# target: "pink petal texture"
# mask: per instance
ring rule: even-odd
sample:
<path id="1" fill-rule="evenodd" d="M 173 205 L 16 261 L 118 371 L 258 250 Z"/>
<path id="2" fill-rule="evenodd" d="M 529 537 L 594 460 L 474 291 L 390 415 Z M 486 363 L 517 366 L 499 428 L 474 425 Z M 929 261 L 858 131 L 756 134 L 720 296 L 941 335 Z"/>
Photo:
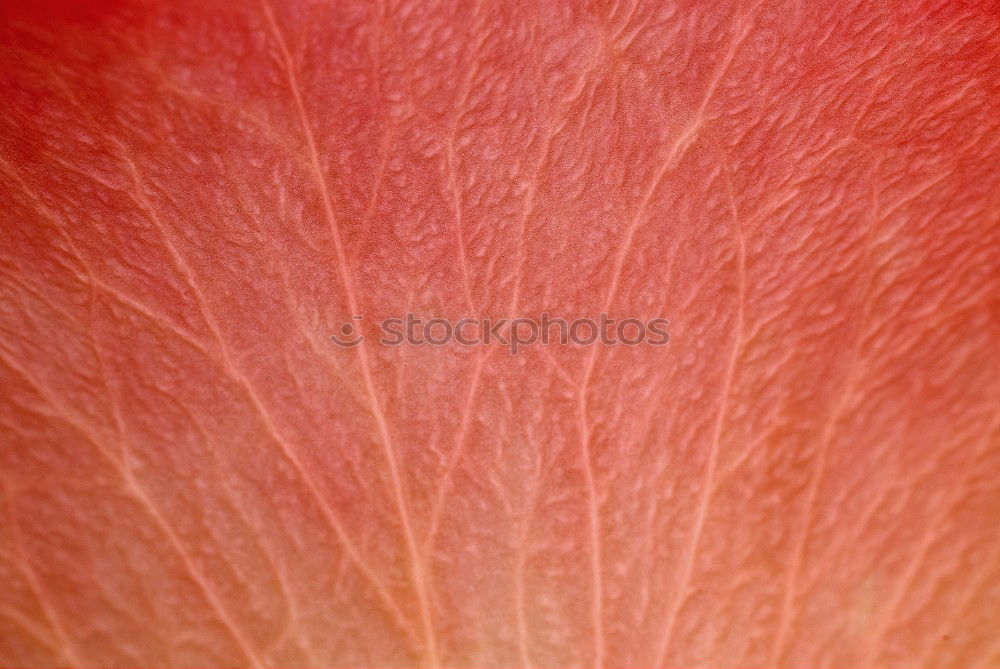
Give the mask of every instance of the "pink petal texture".
<path id="1" fill-rule="evenodd" d="M 1000 666 L 1000 17 L 993 2 L 901 1 L 176 0 L 3 1 L 0 10 L 0 661 L 5 666 L 849 667 Z M 410 314 L 419 319 L 667 318 L 667 345 L 580 343 L 389 345 L 379 340 L 380 322 Z M 366 338 L 354 347 L 330 340 L 347 331 Z"/>

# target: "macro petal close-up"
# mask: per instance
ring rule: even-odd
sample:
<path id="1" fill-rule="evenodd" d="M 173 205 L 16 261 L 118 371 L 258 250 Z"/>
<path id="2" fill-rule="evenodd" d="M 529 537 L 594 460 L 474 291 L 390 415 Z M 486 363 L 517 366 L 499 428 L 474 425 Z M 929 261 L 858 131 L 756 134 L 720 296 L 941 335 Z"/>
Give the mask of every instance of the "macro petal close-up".
<path id="1" fill-rule="evenodd" d="M 1000 667 L 1000 11 L 993 2 L 870 0 L 236 0 L 1 0 L 0 30 L 0 666 L 322 667 Z"/>

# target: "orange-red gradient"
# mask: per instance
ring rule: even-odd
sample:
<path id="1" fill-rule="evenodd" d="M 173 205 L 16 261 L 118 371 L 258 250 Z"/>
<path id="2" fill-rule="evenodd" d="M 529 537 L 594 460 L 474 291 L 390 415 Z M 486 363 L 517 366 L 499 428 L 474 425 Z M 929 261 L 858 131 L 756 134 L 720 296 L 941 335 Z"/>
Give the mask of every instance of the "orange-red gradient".
<path id="1" fill-rule="evenodd" d="M 331 0 L 59 2 L 3 2 L 0 24 L 0 664 L 7 666 L 1000 666 L 1000 19 L 989 3 L 777 0 L 690 2 Z M 668 346 L 531 345 L 512 355 L 502 346 L 382 346 L 377 323 L 410 312 L 421 318 L 611 317 L 669 318 Z M 369 338 L 357 348 L 338 348 L 329 338 L 350 322 Z"/>

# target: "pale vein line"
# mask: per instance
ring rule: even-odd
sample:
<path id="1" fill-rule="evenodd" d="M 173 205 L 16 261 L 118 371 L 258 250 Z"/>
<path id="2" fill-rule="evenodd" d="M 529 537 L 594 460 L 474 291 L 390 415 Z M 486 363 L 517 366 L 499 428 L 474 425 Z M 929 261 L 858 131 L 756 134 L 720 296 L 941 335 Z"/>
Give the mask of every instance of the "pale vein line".
<path id="1" fill-rule="evenodd" d="M 945 173 L 929 180 L 901 198 L 895 203 L 886 207 L 874 223 L 875 228 L 889 220 L 892 215 L 912 201 L 946 179 L 951 174 Z M 796 193 L 789 189 L 786 193 L 775 199 L 776 205 L 766 205 L 757 213 L 746 220 L 749 222 L 757 222 L 766 219 L 777 212 L 781 207 L 795 199 Z M 755 446 L 759 445 L 759 440 L 745 449 L 730 465 L 726 470 L 719 474 L 719 479 L 716 483 L 717 487 L 734 474 L 752 457 Z M 842 148 L 842 144 L 826 153 L 828 155 L 838 148 Z M 803 179 L 795 185 L 807 181 Z"/>
<path id="2" fill-rule="evenodd" d="M 426 541 L 426 551 L 432 550 L 438 532 L 442 508 L 452 487 L 451 483 L 454 471 L 465 450 L 473 406 L 482 378 L 483 368 L 497 349 L 493 348 L 485 356 L 479 355 L 472 383 L 467 396 L 456 441 L 456 446 L 450 456 L 432 508 L 431 522 Z M 523 267 L 523 245 L 527 221 L 533 211 L 538 178 L 549 154 L 552 140 L 556 134 L 555 124 L 548 126 L 539 150 L 539 157 L 533 170 L 523 211 L 519 221 L 518 248 L 515 263 L 515 275 L 513 292 L 508 317 L 516 317 L 519 306 Z M 580 90 L 589 72 L 584 72 L 577 80 L 574 89 Z M 471 297 L 467 297 L 472 308 Z M 463 101 L 468 93 L 463 94 Z"/>
<path id="3" fill-rule="evenodd" d="M 184 566 L 244 655 L 257 667 L 266 666 L 256 654 L 245 635 L 235 623 L 204 576 L 196 566 L 189 553 L 172 526 L 166 519 L 134 475 L 126 463 L 120 461 L 107 451 L 97 437 L 71 417 L 72 413 L 25 370 L 8 356 L 0 355 L 6 365 L 20 375 L 48 404 L 59 412 L 58 417 L 75 430 L 96 448 L 98 452 L 106 459 L 120 476 L 127 490 L 145 509 L 165 536 Z"/>
<path id="4" fill-rule="evenodd" d="M 0 628 L 9 634 L 12 626 L 16 626 L 39 645 L 52 654 L 56 659 L 59 666 L 77 666 L 67 663 L 71 662 L 67 656 L 65 650 L 59 646 L 60 641 L 50 628 L 44 628 L 16 609 L 10 606 L 4 606 L 0 611 Z M 43 621 L 51 627 L 50 620 Z"/>
<path id="5" fill-rule="evenodd" d="M 463 412 L 457 445 L 450 457 L 433 509 L 431 527 L 428 533 L 428 547 L 432 546 L 437 532 L 438 517 L 451 487 L 451 479 L 454 469 L 464 452 L 469 416 L 481 379 L 483 367 L 497 349 L 493 348 L 484 356 L 480 354 L 473 379 Z M 554 133 L 548 132 L 543 142 L 539 159 L 534 170 L 520 223 L 520 230 L 513 295 L 508 317 L 515 317 L 519 304 L 523 260 L 522 245 L 526 222 L 533 208 L 533 201 L 536 189 L 534 185 L 537 181 L 542 166 L 548 154 L 550 144 Z M 474 310 L 470 297 L 469 306 Z"/>
<path id="6" fill-rule="evenodd" d="M 712 483 L 715 477 L 723 429 L 728 409 L 738 361 L 744 343 L 745 311 L 747 287 L 746 274 L 746 247 L 745 236 L 738 214 L 725 151 L 719 146 L 723 159 L 721 170 L 725 179 L 727 196 L 736 237 L 737 256 L 736 269 L 738 282 L 736 327 L 720 397 L 720 403 L 702 483 L 702 489 L 689 546 L 686 552 L 679 585 L 668 613 L 665 629 L 657 655 L 655 666 L 662 666 L 668 654 L 678 616 L 686 600 L 692 574 L 701 543 L 714 489 Z"/>
<path id="7" fill-rule="evenodd" d="M 539 177 L 551 151 L 551 144 L 556 134 L 555 125 L 550 123 L 546 128 L 538 158 L 529 183 L 522 214 L 519 219 L 518 243 L 515 258 L 514 292 L 511 301 L 510 313 L 512 317 L 517 317 L 517 311 L 520 305 L 520 297 L 524 260 L 524 244 L 528 221 L 534 210 Z M 580 78 L 581 84 L 586 76 L 586 71 Z"/>
<path id="8" fill-rule="evenodd" d="M 451 119 L 446 147 L 447 176 L 449 189 L 452 195 L 455 223 L 459 255 L 459 262 L 463 285 L 464 295 L 466 299 L 470 317 L 474 316 L 476 312 L 472 295 L 470 275 L 468 270 L 467 253 L 463 227 L 463 209 L 457 179 L 455 149 L 455 139 L 457 132 L 459 113 L 455 112 Z M 459 99 L 455 105 L 456 109 L 461 109 L 466 104 L 471 87 L 471 82 L 475 69 L 474 64 L 470 61 L 461 85 Z M 474 14 L 477 18 L 477 24 L 470 29 L 471 34 L 483 36 L 484 32 L 480 29 L 481 3 L 477 1 Z M 479 47 L 485 38 L 481 36 L 478 44 L 472 53 L 479 53 Z"/>
<path id="9" fill-rule="evenodd" d="M 879 201 L 877 187 L 878 172 L 882 157 L 876 159 L 872 172 L 871 199 L 871 223 L 866 235 L 863 259 L 869 265 L 865 279 L 861 317 L 853 347 L 844 387 L 831 408 L 830 414 L 821 432 L 819 448 L 809 482 L 806 499 L 800 519 L 800 532 L 792 553 L 784 585 L 784 591 L 778 629 L 771 649 L 769 665 L 778 666 L 784 658 L 791 631 L 791 621 L 797 593 L 798 577 L 802 568 L 820 486 L 826 467 L 830 447 L 848 400 L 855 391 L 861 367 L 861 351 L 871 315 L 871 304 L 874 293 L 875 266 L 871 256 L 876 224 L 879 219 Z"/>
<path id="10" fill-rule="evenodd" d="M 352 559 L 370 580 L 397 623 L 407 628 L 405 619 L 394 599 L 361 556 L 315 482 L 289 444 L 282 438 L 270 413 L 250 382 L 237 368 L 230 355 L 221 331 L 195 278 L 193 271 L 174 246 L 163 223 L 143 192 L 143 183 L 135 164 L 124 154 L 123 159 L 128 164 L 138 190 L 136 196 L 138 202 L 161 232 L 166 247 L 176 265 L 184 275 L 205 318 L 206 323 L 219 348 L 223 363 L 228 373 L 243 389 L 267 430 L 317 501 L 328 522 Z"/>
<path id="11" fill-rule="evenodd" d="M 429 552 L 433 547 L 435 538 L 439 529 L 440 520 L 446 498 L 449 492 L 454 471 L 461 457 L 470 427 L 474 404 L 478 389 L 482 379 L 484 364 L 489 355 L 485 356 L 480 355 L 477 359 L 476 366 L 464 404 L 458 432 L 456 438 L 456 445 L 452 450 L 446 465 L 446 469 L 443 478 L 438 487 L 438 491 L 432 509 L 429 527 L 426 540 L 425 551 Z"/>
<path id="12" fill-rule="evenodd" d="M 409 516 L 396 454 L 386 420 L 378 400 L 367 353 L 367 344 L 356 347 L 363 379 L 380 436 L 380 441 L 387 461 L 395 499 L 410 560 L 411 577 L 417 598 L 425 641 L 426 663 L 433 667 L 439 664 L 437 646 L 428 597 L 426 577 Z M 351 312 L 358 314 L 358 304 L 351 277 L 348 271 L 347 259 L 332 201 L 320 163 L 318 149 L 299 88 L 298 78 L 293 66 L 293 60 L 286 41 L 267 0 L 262 0 L 261 5 L 270 29 L 280 50 L 289 85 L 308 147 L 316 181 L 336 252 L 338 269 Z"/>
<path id="13" fill-rule="evenodd" d="M 462 455 L 467 438 L 472 407 L 482 376 L 484 364 L 492 355 L 496 349 L 492 349 L 486 356 L 482 356 L 478 359 L 473 382 L 467 395 L 456 447 L 451 456 L 433 508 L 431 524 L 427 540 L 427 550 L 431 548 L 436 537 L 442 507 L 446 497 L 451 488 L 450 484 L 454 470 Z M 551 143 L 556 134 L 555 125 L 550 125 L 545 134 L 539 152 L 539 156 L 532 174 L 523 212 L 519 222 L 518 248 L 516 253 L 514 287 L 509 313 L 509 317 L 515 317 L 519 308 L 523 266 L 523 245 L 527 221 L 533 211 L 538 179 L 542 168 L 549 155 Z M 518 608 L 517 612 L 520 648 L 523 662 L 528 660 L 527 635 L 523 628 L 523 592 L 519 591 Z M 600 606 L 598 602 L 597 617 L 597 637 L 601 635 L 601 623 Z M 576 88 L 582 85 L 588 73 L 586 72 L 579 77 Z M 453 160 L 451 143 L 449 142 L 449 161 Z M 603 656 L 603 648 L 596 652 L 599 658 Z M 464 270 L 464 246 L 463 248 L 463 272 Z M 471 298 L 467 293 L 467 298 L 471 304 Z"/>
<path id="14" fill-rule="evenodd" d="M 584 472 L 587 488 L 588 510 L 590 533 L 590 563 L 591 577 L 594 584 L 592 600 L 592 623 L 595 634 L 595 666 L 603 665 L 604 648 L 602 603 L 603 593 L 599 539 L 599 526 L 596 494 L 589 450 L 589 429 L 586 424 L 585 391 L 586 380 L 580 391 L 580 403 L 583 407 L 581 415 L 581 428 L 583 436 L 581 445 Z M 523 248 L 527 222 L 533 211 L 538 179 L 549 154 L 552 141 L 557 133 L 556 123 L 551 123 L 546 129 L 528 188 L 524 210 L 520 218 L 513 293 L 511 300 L 510 317 L 516 317 L 520 302 L 523 267 Z M 581 89 L 590 71 L 584 71 L 577 80 L 575 90 Z M 527 649 L 523 648 L 523 655 L 527 657 Z M 474 397 L 475 385 L 469 399 Z M 524 613 L 518 610 L 519 619 Z M 526 635 L 520 638 L 525 643 Z"/>
<path id="15" fill-rule="evenodd" d="M 676 140 L 659 166 L 641 200 L 636 213 L 626 230 L 623 243 L 619 247 L 619 252 L 616 257 L 609 292 L 609 299 L 616 292 L 622 275 L 624 262 L 631 248 L 634 236 L 642 223 L 646 210 L 670 169 L 675 166 L 675 161 L 682 157 L 693 144 L 695 137 L 703 122 L 706 109 L 718 86 L 728 72 L 739 48 L 752 31 L 754 24 L 749 21 L 746 28 L 731 44 L 724 59 L 710 81 L 691 122 Z M 763 2 L 758 2 L 754 11 L 759 11 Z"/>
<path id="16" fill-rule="evenodd" d="M 627 27 L 634 17 L 638 9 L 640 4 L 638 0 L 632 0 L 628 13 L 621 21 L 617 20 L 616 16 L 620 7 L 617 3 L 613 5 L 611 14 L 608 18 L 608 22 L 620 23 L 620 27 L 616 27 L 612 25 L 605 27 L 611 34 L 611 42 L 616 49 L 620 49 L 618 42 Z M 642 27 L 641 25 L 633 31 L 633 35 L 637 33 Z M 631 39 L 626 41 L 631 42 Z"/>
<path id="17" fill-rule="evenodd" d="M 455 167 L 454 140 L 450 136 L 447 142 L 446 154 L 448 186 L 452 194 L 455 224 L 457 237 L 460 270 L 462 278 L 463 292 L 469 308 L 469 316 L 476 314 L 471 289 L 471 283 L 466 254 L 466 245 L 464 240 L 462 207 L 455 176 Z"/>
<path id="18" fill-rule="evenodd" d="M 105 283 L 94 274 L 73 240 L 58 221 L 60 217 L 47 205 L 39 197 L 26 183 L 15 168 L 6 160 L 0 157 L 0 165 L 4 166 L 18 184 L 21 189 L 45 215 L 59 234 L 68 244 L 72 253 L 76 257 L 87 276 L 86 278 L 76 274 L 77 278 L 84 282 L 93 282 L 92 288 L 100 289 L 121 305 L 129 308 L 150 321 L 166 332 L 175 336 L 210 357 L 211 355 L 201 342 L 197 340 L 195 336 L 166 319 L 152 312 L 144 305 L 122 291 Z"/>
<path id="19" fill-rule="evenodd" d="M 8 485 L 4 482 L 3 487 L 7 509 L 7 520 L 12 537 L 13 548 L 21 565 L 20 570 L 25 576 L 36 599 L 39 603 L 45 616 L 62 646 L 62 653 L 69 661 L 72 666 L 80 667 L 85 666 L 75 648 L 68 634 L 57 609 L 50 599 L 30 562 L 26 553 L 23 548 L 19 533 L 19 527 L 14 509 L 14 497 Z"/>
<path id="20" fill-rule="evenodd" d="M 526 669 L 532 668 L 529 646 L 529 637 L 525 615 L 526 602 L 524 576 L 526 561 L 526 548 L 531 519 L 534 514 L 538 496 L 537 473 L 536 474 L 536 483 L 533 487 L 526 517 L 522 518 L 521 537 L 518 545 L 515 569 L 515 602 L 516 624 L 518 635 L 518 647 L 522 666 Z"/>
<path id="21" fill-rule="evenodd" d="M 591 455 L 591 433 L 587 418 L 587 404 L 586 391 L 594 365 L 597 348 L 590 354 L 583 380 L 579 387 L 576 414 L 581 437 L 580 442 L 580 455 L 586 489 L 586 508 L 588 517 L 589 567 L 592 584 L 591 601 L 591 622 L 594 632 L 594 666 L 603 667 L 605 651 L 603 612 L 603 594 L 602 553 L 600 539 L 601 532 L 596 488 Z M 521 222 L 514 291 L 511 306 L 512 315 L 519 307 L 525 226 L 533 208 L 538 177 L 550 150 L 551 143 L 556 133 L 556 125 L 550 125 L 547 129 L 533 176 Z M 575 90 L 581 91 L 589 71 L 585 71 L 577 80 Z M 607 299 L 609 305 L 614 296 L 613 287 Z"/>
<path id="22" fill-rule="evenodd" d="M 327 502 L 297 457 L 279 435 L 268 414 L 247 381 L 237 371 L 229 359 L 219 333 L 216 329 L 213 333 L 223 353 L 222 367 L 225 373 L 244 389 L 258 413 L 264 421 L 269 435 L 277 444 L 305 485 L 351 560 L 370 584 L 398 626 L 412 639 L 412 633 L 404 615 L 392 596 L 367 562 L 363 559 Z M 39 199 L 7 161 L 0 159 L 24 190 L 38 205 L 53 223 L 59 233 L 66 241 L 96 285 L 104 290 L 120 304 L 133 310 L 167 333 L 173 334 L 202 353 L 210 360 L 216 360 L 215 356 L 198 340 L 166 319 L 159 317 L 144 305 L 122 292 L 102 282 L 90 270 L 75 244 L 58 222 L 59 217 Z M 161 234 L 167 234 L 147 201 L 145 207 L 146 211 L 160 227 Z M 199 302 L 211 330 L 212 322 L 207 320 L 208 313 L 204 303 Z M 124 158 L 133 167 L 133 180 L 138 179 L 138 173 L 133 163 Z M 177 266 L 183 270 L 184 264 L 181 260 Z M 168 249 L 174 249 L 167 238 Z M 137 186 L 141 187 L 141 181 L 137 181 Z M 124 150 L 118 145 L 119 153 Z M 189 275 L 188 279 L 191 284 L 193 280 Z"/>
<path id="23" fill-rule="evenodd" d="M 191 575 L 199 586 L 242 651 L 255 666 L 264 666 L 239 628 L 232 619 L 204 578 L 196 568 L 179 538 L 134 477 L 124 460 L 120 463 L 108 454 L 96 439 L 83 432 L 117 469 L 135 498 L 141 501 L 165 534 Z M 53 217 L 53 221 L 60 234 L 64 237 L 92 280 L 96 280 L 90 269 L 86 264 L 72 239 Z M 110 393 L 103 366 L 103 358 L 99 354 L 91 329 L 90 337 L 102 376 L 106 391 Z M 124 438 L 122 421 L 117 405 L 111 402 L 121 445 L 124 449 Z M 19 182 L 25 191 L 34 197 L 27 185 L 4 159 L 3 163 Z M 24 370 L 12 366 L 40 392 L 46 395 Z M 91 300 L 95 284 L 91 282 Z M 50 398 L 50 404 L 57 406 Z M 48 209 L 47 205 L 42 205 L 44 209 Z M 121 456 L 125 457 L 125 450 Z"/>
<path id="24" fill-rule="evenodd" d="M 484 355 L 481 350 L 477 350 L 476 365 L 464 404 L 454 445 L 446 463 L 444 473 L 433 502 L 428 530 L 424 542 L 424 552 L 429 555 L 433 549 L 445 501 L 450 492 L 453 473 L 464 452 L 468 431 L 471 426 L 471 417 L 485 363 L 492 355 L 492 351 Z M 467 252 L 464 237 L 461 194 L 458 189 L 454 143 L 457 132 L 458 114 L 454 114 L 450 125 L 446 149 L 448 185 L 452 198 L 464 295 L 466 300 L 469 317 L 475 317 L 477 310 L 472 296 L 470 275 L 466 256 Z M 474 66 L 470 64 L 463 79 L 456 108 L 460 109 L 466 103 L 470 92 Z M 481 3 L 477 3 L 474 13 L 478 20 L 481 16 Z M 472 30 L 472 34 L 481 34 L 477 24 Z"/>
<path id="25" fill-rule="evenodd" d="M 318 664 L 311 644 L 301 627 L 297 626 L 298 618 L 296 607 L 284 573 L 279 570 L 271 553 L 264 545 L 243 508 L 238 503 L 232 491 L 232 487 L 223 477 L 223 482 L 219 487 L 219 491 L 232 512 L 233 517 L 246 529 L 246 535 L 263 555 L 274 578 L 277 581 L 286 605 L 283 638 L 288 638 L 288 628 L 292 626 L 292 621 L 296 622 L 296 635 L 304 652 L 309 656 L 312 664 Z M 204 444 L 212 454 L 217 468 L 224 465 L 216 454 L 220 449 L 220 445 L 210 434 L 188 407 L 173 399 L 176 408 L 187 418 L 188 423 L 195 429 Z M 409 629 L 403 628 L 411 642 L 417 643 Z"/>
<path id="26" fill-rule="evenodd" d="M 589 553 L 589 565 L 592 583 L 591 603 L 592 625 L 594 629 L 594 667 L 602 667 L 604 663 L 605 648 L 603 614 L 603 594 L 602 551 L 600 536 L 601 529 L 591 450 L 591 433 L 587 417 L 587 400 L 586 391 L 594 365 L 593 361 L 597 354 L 592 354 L 579 390 L 577 406 L 577 419 L 581 437 L 580 441 L 581 459 L 586 487 L 586 505 L 588 517 Z"/>
<path id="27" fill-rule="evenodd" d="M 929 519 L 906 567 L 902 571 L 895 587 L 874 630 L 865 646 L 863 666 L 874 666 L 877 660 L 878 646 L 891 627 L 898 610 L 924 563 L 941 527 L 960 499 L 960 495 L 974 473 L 978 458 L 995 443 L 994 433 L 1000 420 L 1000 412 L 996 412 L 988 425 L 984 439 L 980 440 L 973 452 L 969 454 L 961 472 L 938 507 L 937 512 Z"/>

